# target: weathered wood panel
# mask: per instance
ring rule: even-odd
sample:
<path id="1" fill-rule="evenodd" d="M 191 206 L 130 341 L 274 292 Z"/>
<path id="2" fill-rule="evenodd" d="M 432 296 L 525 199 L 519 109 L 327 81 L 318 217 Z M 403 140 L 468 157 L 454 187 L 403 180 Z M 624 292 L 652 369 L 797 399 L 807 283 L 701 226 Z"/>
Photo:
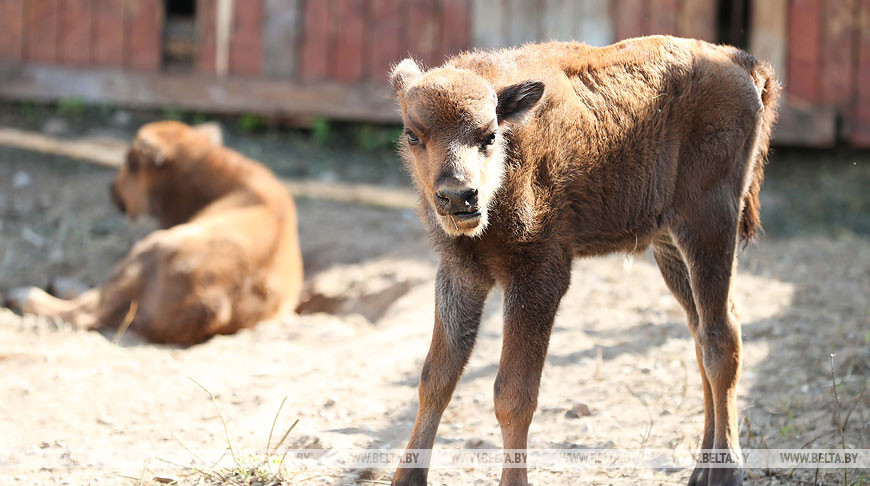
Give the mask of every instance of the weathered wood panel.
<path id="1" fill-rule="evenodd" d="M 58 62 L 70 65 L 85 66 L 90 64 L 92 39 L 92 2 L 88 0 L 59 0 L 59 15 L 57 55 Z"/>
<path id="2" fill-rule="evenodd" d="M 348 82 L 356 81 L 362 79 L 364 71 L 365 27 L 365 6 L 363 0 L 338 0 L 336 18 L 337 27 L 335 45 L 335 51 L 330 72 L 333 79 Z"/>
<path id="3" fill-rule="evenodd" d="M 575 4 L 581 3 L 575 0 L 542 0 L 540 18 L 541 32 L 540 39 L 543 41 L 549 41 L 553 40 L 562 41 L 567 41 L 579 39 L 581 21 L 582 17 L 579 12 L 580 8 L 575 8 Z"/>
<path id="4" fill-rule="evenodd" d="M 699 39 L 711 42 L 716 42 L 717 38 L 716 32 L 717 10 L 717 4 L 716 0 L 682 0 L 682 3 L 677 21 L 677 31 L 680 36 Z M 754 4 L 784 1 L 786 0 L 761 0 L 754 2 Z"/>
<path id="5" fill-rule="evenodd" d="M 615 40 L 620 40 L 645 35 L 647 31 L 647 5 L 646 0 L 613 0 L 612 4 L 611 13 L 614 23 Z"/>
<path id="6" fill-rule="evenodd" d="M 23 56 L 23 46 L 24 4 L 24 0 L 0 0 L 0 60 L 21 60 Z"/>
<path id="7" fill-rule="evenodd" d="M 441 25 L 441 52 L 448 56 L 455 54 L 461 51 L 466 50 L 470 47 L 470 8 L 468 0 L 441 0 L 441 15 L 440 19 Z"/>
<path id="8" fill-rule="evenodd" d="M 262 63 L 262 39 L 263 9 L 262 0 L 234 0 L 233 15 L 229 51 L 229 72 L 238 75 L 253 76 L 261 73 Z"/>
<path id="9" fill-rule="evenodd" d="M 197 70 L 204 73 L 216 73 L 216 16 L 217 4 L 216 0 L 197 0 L 197 16 L 196 20 L 197 36 Z"/>
<path id="10" fill-rule="evenodd" d="M 602 46 L 610 44 L 614 42 L 614 34 L 613 23 L 611 13 L 611 0 L 581 0 L 576 4 L 574 13 L 575 17 L 578 15 L 577 23 L 579 31 L 577 39 L 595 46 Z"/>
<path id="11" fill-rule="evenodd" d="M 856 4 L 856 0 L 826 0 L 823 4 L 822 16 L 823 26 L 823 42 L 821 58 L 822 62 L 821 96 L 824 103 L 832 105 L 843 105 L 848 103 L 853 95 L 852 84 L 854 80 L 854 54 L 853 47 L 855 40 L 854 20 Z"/>
<path id="12" fill-rule="evenodd" d="M 91 103 L 107 103 L 122 106 L 150 108 L 168 106 L 191 110 L 233 114 L 249 113 L 278 114 L 303 120 L 321 116 L 343 120 L 383 122 L 396 122 L 398 118 L 394 99 L 385 83 L 372 84 L 366 83 L 350 84 L 325 81 L 314 83 L 234 77 L 219 78 L 209 74 L 169 74 L 112 70 L 84 70 L 65 67 L 26 64 L 22 65 L 0 65 L 0 100 L 20 100 L 55 101 L 67 98 L 75 98 Z"/>
<path id="13" fill-rule="evenodd" d="M 405 0 L 406 9 L 405 14 L 406 38 L 405 45 L 409 53 L 428 66 L 440 65 L 443 55 L 440 50 L 440 23 L 437 13 L 435 0 Z"/>
<path id="14" fill-rule="evenodd" d="M 504 46 L 506 42 L 503 33 L 503 23 L 504 11 L 502 8 L 502 0 L 471 0 L 472 12 L 472 42 L 473 46 L 483 48 L 498 48 Z"/>
<path id="15" fill-rule="evenodd" d="M 677 35 L 678 31 L 678 22 L 680 6 L 678 0 L 649 0 L 649 24 L 647 32 L 650 34 L 662 34 Z"/>
<path id="16" fill-rule="evenodd" d="M 161 40 L 164 18 L 164 9 L 161 0 L 126 0 L 126 21 L 129 34 L 125 36 L 126 49 L 124 57 L 126 66 L 134 69 L 152 71 L 160 69 L 162 52 L 161 45 Z"/>
<path id="17" fill-rule="evenodd" d="M 268 76 L 289 78 L 295 74 L 297 45 L 300 39 L 299 32 L 299 0 L 265 0 L 263 23 L 263 72 Z"/>
<path id="18" fill-rule="evenodd" d="M 124 7 L 123 3 L 117 0 L 94 0 L 93 35 L 91 62 L 96 65 L 118 67 L 122 67 L 124 63 L 124 49 L 125 25 Z"/>
<path id="19" fill-rule="evenodd" d="M 370 0 L 370 18 L 376 19 L 369 27 L 368 35 L 369 37 L 368 46 L 366 50 L 367 68 L 369 78 L 376 81 L 385 81 L 388 77 L 388 73 L 392 64 L 400 60 L 404 54 L 401 50 L 400 0 Z"/>
<path id="20" fill-rule="evenodd" d="M 789 83 L 786 87 L 790 103 L 806 106 L 814 104 L 821 100 L 820 80 L 821 60 L 821 23 L 820 19 L 821 7 L 821 0 L 792 0 L 789 9 Z"/>
<path id="21" fill-rule="evenodd" d="M 28 0 L 25 9 L 25 23 L 24 27 L 26 39 L 25 48 L 25 58 L 29 61 L 43 63 L 51 63 L 56 61 L 57 56 L 56 52 L 58 16 L 58 0 Z"/>
<path id="22" fill-rule="evenodd" d="M 750 41 L 749 51 L 759 58 L 767 61 L 773 66 L 778 79 L 783 85 L 787 84 L 788 71 L 787 66 L 788 20 L 788 0 L 766 0 L 752 2 Z"/>
<path id="23" fill-rule="evenodd" d="M 301 50 L 300 69 L 301 78 L 307 80 L 319 80 L 324 79 L 329 75 L 330 57 L 330 37 L 331 25 L 330 18 L 332 14 L 332 0 L 305 0 L 304 5 L 304 20 Z"/>
<path id="24" fill-rule="evenodd" d="M 538 10 L 538 2 L 525 0 L 507 0 L 503 7 L 506 11 L 506 15 L 507 21 L 505 25 L 507 36 L 507 46 L 517 46 L 538 40 L 540 34 Z"/>
<path id="25" fill-rule="evenodd" d="M 854 146 L 870 148 L 870 0 L 860 0 L 857 23 L 859 35 L 857 49 L 856 95 L 854 101 L 856 105 L 851 139 Z"/>

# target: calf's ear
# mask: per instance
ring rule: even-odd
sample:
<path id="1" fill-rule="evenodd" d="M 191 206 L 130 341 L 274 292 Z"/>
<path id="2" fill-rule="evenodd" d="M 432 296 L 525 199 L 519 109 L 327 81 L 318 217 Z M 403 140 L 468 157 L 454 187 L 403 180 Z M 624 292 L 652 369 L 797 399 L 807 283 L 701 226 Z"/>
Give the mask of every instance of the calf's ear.
<path id="1" fill-rule="evenodd" d="M 159 167 L 165 164 L 175 157 L 175 152 L 172 146 L 160 138 L 148 132 L 140 132 L 133 141 L 130 150 L 139 154 L 145 161 Z"/>
<path id="2" fill-rule="evenodd" d="M 390 82 L 394 95 L 398 96 L 406 91 L 409 86 L 422 75 L 422 70 L 418 63 L 411 58 L 406 58 L 392 68 L 390 75 Z"/>
<path id="3" fill-rule="evenodd" d="M 222 146 L 223 142 L 222 129 L 220 124 L 216 122 L 208 122 L 196 125 L 192 128 L 203 135 L 205 135 L 210 143 L 215 146 Z"/>
<path id="4" fill-rule="evenodd" d="M 537 81 L 527 81 L 512 85 L 502 88 L 498 91 L 496 112 L 498 123 L 500 124 L 522 120 L 525 115 L 536 105 L 541 98 L 544 92 L 544 83 Z"/>

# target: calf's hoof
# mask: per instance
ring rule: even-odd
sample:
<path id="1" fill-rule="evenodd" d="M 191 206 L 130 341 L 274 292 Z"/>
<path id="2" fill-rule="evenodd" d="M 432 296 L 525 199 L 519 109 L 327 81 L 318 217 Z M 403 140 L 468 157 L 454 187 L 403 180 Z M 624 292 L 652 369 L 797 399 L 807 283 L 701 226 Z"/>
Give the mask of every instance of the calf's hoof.
<path id="1" fill-rule="evenodd" d="M 707 486 L 742 486 L 743 482 L 744 470 L 735 468 L 711 468 L 710 471 Z"/>
<path id="2" fill-rule="evenodd" d="M 691 474 L 688 482 L 688 486 L 708 486 L 708 480 L 710 468 L 706 466 L 697 466 Z"/>
<path id="3" fill-rule="evenodd" d="M 427 475 L 428 471 L 425 469 L 410 468 L 406 469 L 398 469 L 391 482 L 391 486 L 427 486 Z"/>

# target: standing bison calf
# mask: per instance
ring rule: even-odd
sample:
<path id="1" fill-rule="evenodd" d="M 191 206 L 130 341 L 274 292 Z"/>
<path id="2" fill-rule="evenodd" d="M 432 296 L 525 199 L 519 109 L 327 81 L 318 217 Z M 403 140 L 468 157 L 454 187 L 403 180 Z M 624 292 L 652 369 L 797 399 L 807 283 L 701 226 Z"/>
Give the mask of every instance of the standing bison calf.
<path id="1" fill-rule="evenodd" d="M 504 333 L 501 359 L 494 387 L 495 412 L 507 450 L 525 449 L 555 313 L 570 283 L 572 258 L 642 250 L 650 245 L 666 283 L 686 312 L 704 385 L 705 423 L 701 447 L 740 456 L 735 395 L 741 364 L 741 327 L 732 313 L 729 295 L 739 237 L 751 240 L 760 227 L 758 198 L 779 89 L 770 66 L 739 50 L 692 40 L 658 36 L 628 40 L 601 49 L 575 43 L 551 43 L 490 52 L 471 52 L 457 56 L 440 67 L 424 71 L 411 59 L 399 63 L 390 78 L 401 108 L 405 131 L 400 150 L 420 194 L 423 216 L 441 259 L 438 274 L 434 333 L 419 385 L 419 408 L 408 449 L 432 449 L 440 419 L 473 348 L 486 295 L 496 283 L 504 292 Z M 689 485 L 733 485 L 742 483 L 742 469 L 708 468 L 700 463 L 690 476 Z M 425 485 L 426 468 L 401 468 L 394 474 L 393 485 Z M 526 468 L 504 468 L 501 485 L 527 485 Z"/>

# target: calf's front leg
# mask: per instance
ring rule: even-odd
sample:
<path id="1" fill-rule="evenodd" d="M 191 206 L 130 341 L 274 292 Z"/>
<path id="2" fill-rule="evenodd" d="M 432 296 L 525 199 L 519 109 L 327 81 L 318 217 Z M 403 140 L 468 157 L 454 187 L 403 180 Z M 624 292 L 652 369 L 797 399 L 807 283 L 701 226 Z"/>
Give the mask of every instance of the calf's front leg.
<path id="1" fill-rule="evenodd" d="M 528 271 L 518 271 L 506 289 L 504 300 L 504 330 L 502 354 L 494 388 L 495 413 L 502 432 L 505 454 L 505 466 L 502 471 L 500 486 L 524 486 L 528 485 L 525 461 L 528 432 L 537 403 L 538 390 L 554 318 L 560 301 L 567 289 L 570 281 L 570 257 L 563 262 L 544 265 Z"/>
<path id="2" fill-rule="evenodd" d="M 419 388 L 419 406 L 412 434 L 407 446 L 408 450 L 431 450 L 443 412 L 450 400 L 475 343 L 485 300 L 493 283 L 460 267 L 441 264 L 436 279 L 436 298 L 435 323 L 431 345 L 422 370 Z M 398 468 L 392 480 L 392 486 L 423 486 L 427 483 L 428 461 L 427 456 L 417 468 Z"/>

